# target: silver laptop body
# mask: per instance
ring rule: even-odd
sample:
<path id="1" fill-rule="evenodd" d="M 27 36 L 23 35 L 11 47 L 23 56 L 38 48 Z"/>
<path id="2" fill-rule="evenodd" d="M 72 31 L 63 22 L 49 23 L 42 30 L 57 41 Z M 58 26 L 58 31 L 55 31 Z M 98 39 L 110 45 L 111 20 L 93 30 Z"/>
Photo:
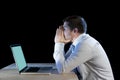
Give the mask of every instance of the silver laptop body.
<path id="1" fill-rule="evenodd" d="M 31 66 L 31 67 L 27 65 L 23 52 L 22 48 L 20 44 L 13 44 L 15 45 L 10 45 L 11 50 L 15 61 L 17 67 L 20 74 L 51 74 L 52 66 L 42 66 L 44 67 L 38 66 Z"/>

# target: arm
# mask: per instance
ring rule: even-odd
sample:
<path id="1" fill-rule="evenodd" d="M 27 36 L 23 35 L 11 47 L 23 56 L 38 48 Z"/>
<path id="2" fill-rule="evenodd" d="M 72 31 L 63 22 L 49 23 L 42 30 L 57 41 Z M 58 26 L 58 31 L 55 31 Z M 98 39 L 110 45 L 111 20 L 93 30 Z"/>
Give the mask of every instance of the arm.
<path id="1" fill-rule="evenodd" d="M 61 65 L 63 61 L 64 62 L 65 61 L 64 52 L 64 45 L 69 42 L 71 41 L 69 40 L 65 40 L 64 35 L 64 33 L 63 26 L 59 26 L 59 28 L 57 28 L 55 37 L 54 42 L 55 40 L 55 45 L 53 57 L 54 57 L 58 71 L 61 73 L 63 72 L 63 66 Z"/>
<path id="2" fill-rule="evenodd" d="M 58 72 L 61 73 L 63 72 L 63 65 L 62 67 L 61 63 L 62 65 L 65 60 L 64 53 L 64 43 L 55 43 L 54 50 L 54 54 L 53 55 L 56 65 Z"/>
<path id="3" fill-rule="evenodd" d="M 87 46 L 89 45 L 83 44 L 84 45 L 78 44 L 76 47 L 74 52 L 73 50 L 73 52 L 66 60 L 64 55 L 64 51 L 63 47 L 64 49 L 64 44 L 58 43 L 56 45 L 55 43 L 54 57 L 58 71 L 60 72 L 58 73 L 66 73 L 70 72 L 75 68 L 81 64 L 91 59 L 93 56 L 91 53 L 93 53 L 90 51 L 92 51 L 91 47 Z"/>

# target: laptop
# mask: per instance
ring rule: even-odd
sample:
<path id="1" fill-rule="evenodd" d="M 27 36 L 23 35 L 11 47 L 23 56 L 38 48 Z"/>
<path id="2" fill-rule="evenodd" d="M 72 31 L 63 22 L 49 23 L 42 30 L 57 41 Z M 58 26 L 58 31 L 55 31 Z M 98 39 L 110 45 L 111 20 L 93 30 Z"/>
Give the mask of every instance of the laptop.
<path id="1" fill-rule="evenodd" d="M 42 66 L 37 67 L 39 66 L 34 66 L 30 67 L 26 62 L 22 48 L 20 44 L 13 44 L 15 45 L 10 45 L 11 50 L 15 61 L 17 67 L 20 74 L 51 74 L 51 71 L 53 67 L 52 66 L 48 66 L 40 67 Z"/>

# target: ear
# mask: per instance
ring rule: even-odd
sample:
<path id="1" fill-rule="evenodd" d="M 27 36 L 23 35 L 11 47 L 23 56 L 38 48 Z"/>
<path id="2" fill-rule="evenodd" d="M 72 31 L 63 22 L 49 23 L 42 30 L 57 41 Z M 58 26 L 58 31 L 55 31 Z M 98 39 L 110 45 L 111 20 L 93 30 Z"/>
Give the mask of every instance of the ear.
<path id="1" fill-rule="evenodd" d="M 77 33 L 78 31 L 78 29 L 76 28 L 74 28 L 74 33 Z"/>

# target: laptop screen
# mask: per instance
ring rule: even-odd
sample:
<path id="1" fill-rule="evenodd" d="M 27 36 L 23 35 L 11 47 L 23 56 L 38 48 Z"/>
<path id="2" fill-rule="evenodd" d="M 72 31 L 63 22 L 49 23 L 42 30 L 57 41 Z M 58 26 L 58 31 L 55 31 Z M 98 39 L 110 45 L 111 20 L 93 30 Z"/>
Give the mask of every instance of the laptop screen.
<path id="1" fill-rule="evenodd" d="M 10 46 L 13 54 L 14 59 L 19 70 L 20 72 L 25 66 L 26 68 L 26 63 L 23 52 L 21 46 L 22 45 L 12 45 Z"/>

